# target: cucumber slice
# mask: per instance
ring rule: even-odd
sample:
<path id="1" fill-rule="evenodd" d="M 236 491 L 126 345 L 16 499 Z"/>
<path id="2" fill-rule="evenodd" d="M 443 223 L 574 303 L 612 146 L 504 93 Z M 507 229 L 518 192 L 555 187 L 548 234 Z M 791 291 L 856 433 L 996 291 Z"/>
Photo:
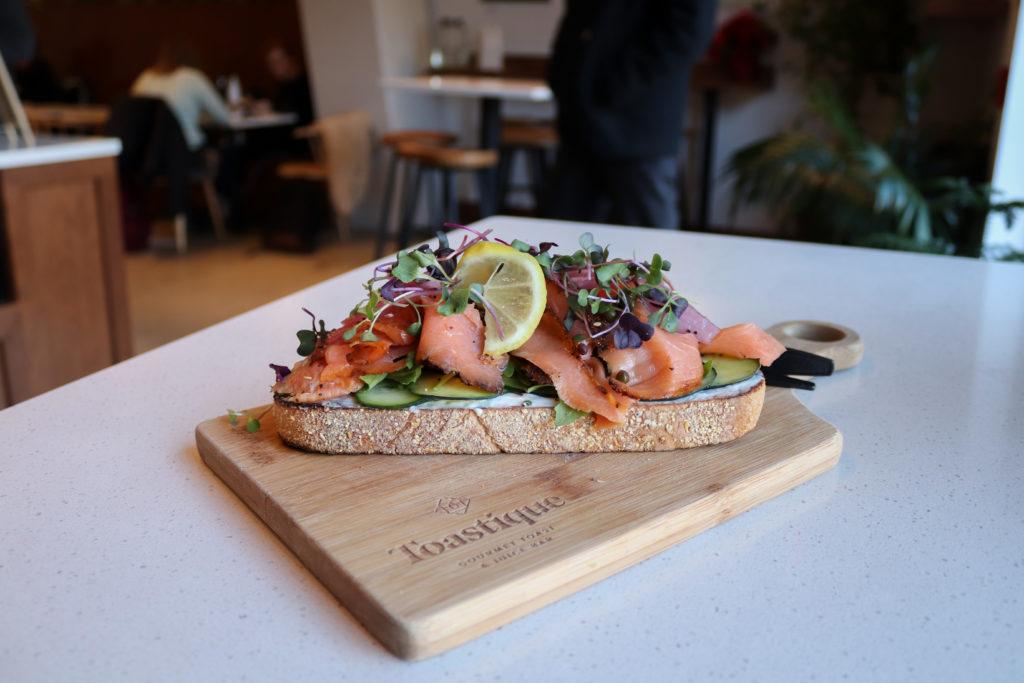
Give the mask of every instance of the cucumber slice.
<path id="1" fill-rule="evenodd" d="M 371 388 L 366 388 L 355 393 L 354 397 L 362 405 L 378 408 L 397 409 L 408 407 L 423 400 L 421 396 L 412 392 L 405 388 L 385 380 Z"/>
<path id="2" fill-rule="evenodd" d="M 717 355 L 705 355 L 703 360 L 712 362 L 711 372 L 705 375 L 705 385 L 701 388 L 714 388 L 736 383 L 747 379 L 754 375 L 760 368 L 759 361 L 752 359 L 741 359 Z"/>
<path id="3" fill-rule="evenodd" d="M 412 392 L 421 396 L 454 399 L 481 399 L 494 397 L 498 394 L 466 384 L 457 377 L 432 373 L 425 373 L 409 388 Z"/>

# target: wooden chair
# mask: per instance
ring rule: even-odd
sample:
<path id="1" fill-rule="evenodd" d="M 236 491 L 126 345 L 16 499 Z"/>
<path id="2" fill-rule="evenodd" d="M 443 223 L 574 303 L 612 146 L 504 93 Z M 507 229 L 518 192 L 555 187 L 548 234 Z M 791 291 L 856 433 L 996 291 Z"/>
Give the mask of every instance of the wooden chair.
<path id="1" fill-rule="evenodd" d="M 277 176 L 283 179 L 322 182 L 326 184 L 336 226 L 341 240 L 346 242 L 351 236 L 351 215 L 365 195 L 369 182 L 372 149 L 371 138 L 372 121 L 368 112 L 356 110 L 322 118 L 307 126 L 296 131 L 297 136 L 309 139 L 314 157 L 313 161 L 286 161 L 277 166 Z"/>
<path id="2" fill-rule="evenodd" d="M 222 206 L 215 185 L 219 163 L 219 156 L 215 150 L 202 150 L 200 167 L 191 170 L 189 174 L 189 182 L 200 186 L 217 241 L 223 241 L 227 239 L 227 230 Z M 183 211 L 178 211 L 173 218 L 175 248 L 178 254 L 185 254 L 187 250 L 187 214 Z"/>
<path id="3" fill-rule="evenodd" d="M 503 122 L 501 133 L 501 151 L 498 170 L 499 206 L 503 209 L 506 205 L 507 196 L 511 188 L 511 175 L 516 156 L 521 154 L 525 159 L 529 183 L 528 188 L 532 198 L 535 212 L 541 205 L 549 167 L 549 154 L 558 147 L 558 135 L 554 125 L 544 122 L 507 120 Z"/>
<path id="4" fill-rule="evenodd" d="M 424 144 L 417 142 L 403 142 L 395 146 L 395 153 L 407 166 L 407 181 L 404 185 L 402 203 L 403 207 L 398 238 L 398 248 L 403 248 L 408 245 L 417 208 L 423 174 L 440 181 L 440 185 L 435 183 L 433 188 L 427 186 L 428 211 L 432 224 L 439 227 L 445 220 L 457 220 L 457 204 L 453 174 L 461 172 L 475 172 L 482 196 L 486 191 L 487 176 L 485 172 L 498 166 L 498 150 L 482 149 L 464 149 Z"/>
<path id="5" fill-rule="evenodd" d="M 375 249 L 375 258 L 382 256 L 387 242 L 391 234 L 390 228 L 394 188 L 404 160 L 395 150 L 400 144 L 413 143 L 443 147 L 449 147 L 457 142 L 457 136 L 443 131 L 410 129 L 410 130 L 391 131 L 380 136 L 379 143 L 384 150 L 390 150 L 390 155 L 378 227 Z"/>

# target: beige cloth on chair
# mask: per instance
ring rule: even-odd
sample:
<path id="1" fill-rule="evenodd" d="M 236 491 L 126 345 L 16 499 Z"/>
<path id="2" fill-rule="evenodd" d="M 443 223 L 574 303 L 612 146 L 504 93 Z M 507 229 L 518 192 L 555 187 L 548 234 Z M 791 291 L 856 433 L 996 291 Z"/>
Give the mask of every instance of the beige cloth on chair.
<path id="1" fill-rule="evenodd" d="M 326 174 L 326 181 L 331 202 L 336 214 L 347 219 L 365 196 L 370 181 L 372 146 L 372 121 L 369 112 L 355 110 L 318 119 L 310 127 L 319 139 L 321 158 Z"/>

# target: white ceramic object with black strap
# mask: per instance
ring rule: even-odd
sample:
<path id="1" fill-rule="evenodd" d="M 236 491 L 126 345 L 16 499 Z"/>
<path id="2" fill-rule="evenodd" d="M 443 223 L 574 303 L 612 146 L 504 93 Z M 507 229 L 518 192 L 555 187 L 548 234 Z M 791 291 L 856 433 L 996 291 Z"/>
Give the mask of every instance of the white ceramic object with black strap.
<path id="1" fill-rule="evenodd" d="M 829 322 L 806 320 L 796 320 L 777 323 L 766 330 L 787 347 L 804 351 L 832 359 L 836 370 L 848 369 L 858 364 L 863 356 L 863 343 L 858 333 L 847 327 Z"/>

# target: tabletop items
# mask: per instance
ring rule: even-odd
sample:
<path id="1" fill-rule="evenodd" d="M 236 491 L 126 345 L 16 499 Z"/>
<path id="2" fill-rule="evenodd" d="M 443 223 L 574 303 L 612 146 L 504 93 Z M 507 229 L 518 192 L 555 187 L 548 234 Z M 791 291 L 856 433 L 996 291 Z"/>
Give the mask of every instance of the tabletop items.
<path id="1" fill-rule="evenodd" d="M 391 651 L 402 658 L 419 659 L 442 652 L 563 597 L 780 494 L 836 466 L 843 440 L 836 428 L 811 414 L 787 389 L 769 389 L 758 427 L 737 441 L 690 451 L 668 451 L 651 458 L 622 453 L 597 453 L 578 458 L 549 455 L 321 456 L 287 448 L 276 435 L 272 417 L 262 417 L 259 432 L 251 433 L 221 417 L 199 424 L 195 437 L 203 460 L 278 536 L 341 602 Z"/>
<path id="2" fill-rule="evenodd" d="M 844 433 L 839 465 L 804 485 L 527 616 L 414 667 L 395 662 L 263 524 L 205 467 L 194 445 L 194 426 L 224 410 L 265 403 L 270 380 L 267 362 L 294 354 L 295 344 L 267 330 L 301 329 L 308 319 L 299 307 L 344 316 L 375 264 L 332 279 L 1 412 L 4 445 L 0 481 L 7 524 L 0 525 L 0 661 L 7 678 L 58 678 L 69 670 L 92 680 L 164 670 L 182 678 L 352 678 L 396 681 L 489 678 L 501 671 L 536 680 L 567 680 L 592 665 L 594 681 L 633 676 L 666 681 L 708 672 L 778 681 L 808 678 L 1013 680 L 1019 676 L 1022 629 L 1015 601 L 1024 578 L 1015 540 L 1024 534 L 1021 461 L 1024 366 L 1018 349 L 1024 311 L 1008 293 L 1024 289 L 1024 270 L 1015 264 L 690 233 L 669 233 L 498 217 L 478 224 L 532 242 L 547 240 L 569 245 L 584 229 L 617 246 L 655 239 L 687 296 L 733 320 L 839 319 L 870 342 L 870 351 L 856 368 L 840 372 L 795 399 Z M 358 504 L 366 520 L 339 546 L 360 568 L 400 560 L 426 570 L 416 600 L 436 580 L 445 591 L 455 553 L 434 546 L 448 535 L 538 500 L 511 496 L 515 491 L 588 492 L 574 504 L 550 505 L 530 529 L 542 528 L 547 515 L 559 534 L 591 517 L 590 502 L 629 485 L 619 470 L 593 473 L 602 456 L 566 456 L 543 471 L 516 468 L 517 456 L 501 457 L 504 477 L 492 478 L 488 458 L 469 459 L 466 480 L 438 489 L 429 476 L 400 502 L 405 521 L 369 488 L 380 491 L 379 467 L 407 482 L 412 466 L 427 470 L 442 459 L 379 457 L 342 486 L 368 482 Z M 465 600 L 492 609 L 485 589 L 460 593 L 452 610 L 421 613 L 438 615 L 418 636 L 438 635 L 449 619 L 465 620 Z M 670 477 L 646 496 L 614 501 L 615 527 L 673 490 L 678 480 Z M 542 546 L 517 558 L 517 586 L 528 589 Z M 254 464 L 256 477 L 289 469 L 289 459 Z M 656 472 L 663 456 L 639 454 L 628 465 Z M 277 529 L 282 508 L 269 501 L 257 510 Z M 601 567 L 605 553 L 629 551 L 609 542 L 589 554 Z M 668 459 L 670 468 L 685 467 L 693 452 Z M 950 310 L 965 312 L 964 324 L 949 326 Z M 334 534 L 337 517 L 323 517 L 323 533 Z M 482 581 L 502 564 L 474 572 Z M 752 287 L 772 294 L 753 303 Z M 572 538 L 552 535 L 555 551 Z M 686 535 L 670 530 L 666 546 Z M 641 555 L 654 549 L 636 538 Z"/>
<path id="3" fill-rule="evenodd" d="M 856 366 L 863 358 L 864 346 L 858 333 L 848 327 L 829 322 L 801 320 L 776 323 L 767 330 L 788 347 L 831 359 L 834 363 L 835 370 L 844 370 Z M 831 374 L 825 373 L 809 372 L 805 374 Z"/>

